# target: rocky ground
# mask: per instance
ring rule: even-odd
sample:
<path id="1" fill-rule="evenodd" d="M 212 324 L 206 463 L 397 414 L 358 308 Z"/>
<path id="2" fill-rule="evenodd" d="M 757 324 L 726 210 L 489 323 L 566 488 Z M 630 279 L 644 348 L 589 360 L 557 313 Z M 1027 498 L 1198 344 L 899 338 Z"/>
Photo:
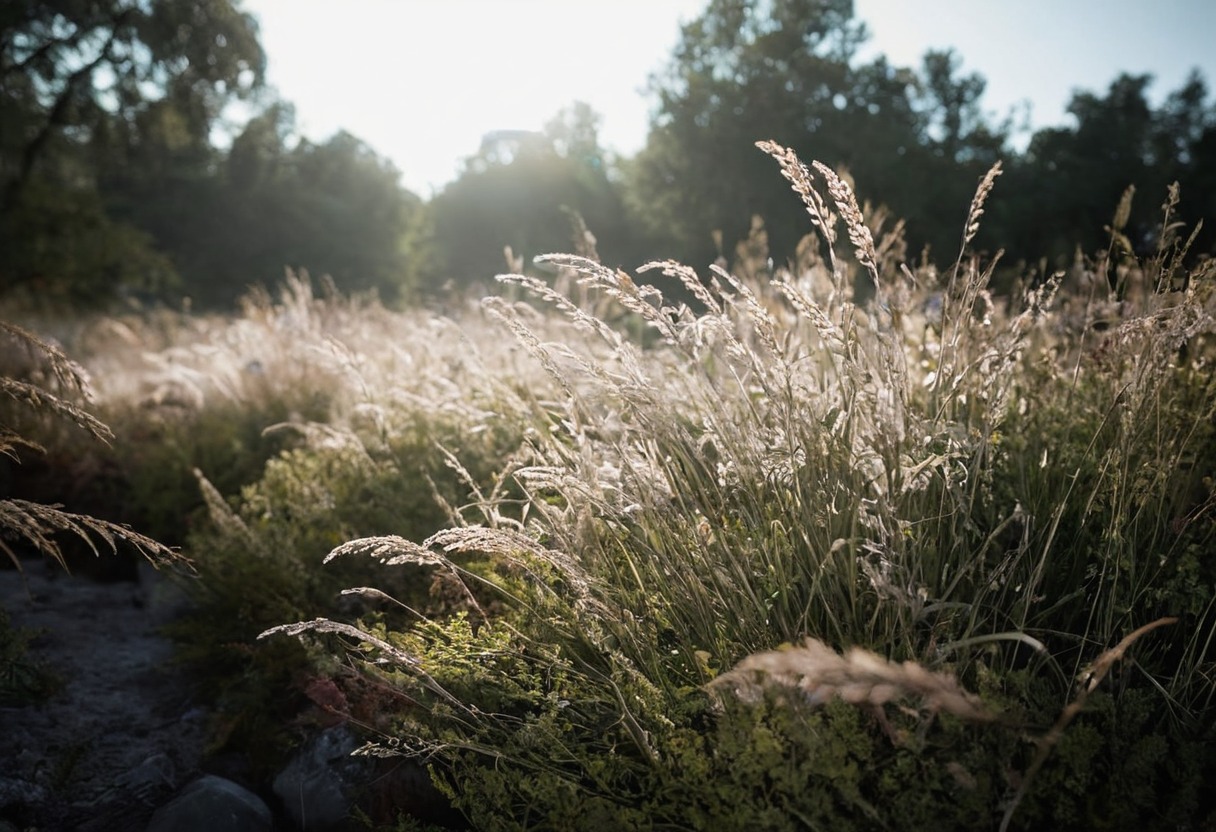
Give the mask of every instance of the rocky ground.
<path id="1" fill-rule="evenodd" d="M 144 563 L 127 575 L 138 580 L 102 580 L 68 573 L 46 558 L 26 560 L 23 573 L 0 567 L 0 610 L 7 612 L 13 628 L 30 634 L 29 646 L 15 663 L 0 650 L 0 832 L 183 832 L 271 832 L 275 830 L 326 832 L 363 828 L 349 815 L 364 784 L 376 782 L 389 814 L 401 809 L 428 820 L 459 825 L 459 821 L 431 785 L 424 769 L 416 763 L 350 756 L 362 742 L 345 724 L 327 728 L 303 743 L 270 784 L 237 783 L 240 766 L 204 759 L 209 713 L 192 699 L 190 681 L 172 659 L 172 643 L 159 632 L 187 603 L 179 587 Z"/>
<path id="2" fill-rule="evenodd" d="M 155 809 L 199 773 L 206 726 L 206 713 L 191 701 L 190 686 L 171 663 L 171 644 L 157 631 L 183 602 L 175 586 L 149 567 L 139 569 L 139 580 L 104 583 L 69 575 L 47 559 L 30 559 L 24 565 L 24 575 L 11 569 L 0 570 L 0 607 L 8 612 L 13 627 L 34 631 L 25 659 L 55 677 L 49 690 L 32 701 L 11 697 L 0 705 L 0 830 L 6 820 L 12 829 L 95 831 L 144 828 Z"/>

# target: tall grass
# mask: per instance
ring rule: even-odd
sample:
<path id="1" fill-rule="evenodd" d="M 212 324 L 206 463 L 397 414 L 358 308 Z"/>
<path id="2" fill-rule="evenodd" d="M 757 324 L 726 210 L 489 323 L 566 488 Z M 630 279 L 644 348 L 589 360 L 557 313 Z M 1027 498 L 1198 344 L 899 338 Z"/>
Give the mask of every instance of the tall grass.
<path id="1" fill-rule="evenodd" d="M 374 682 L 403 696 L 379 752 L 424 755 L 470 819 L 489 828 L 563 828 L 562 823 L 611 823 L 613 828 L 708 827 L 728 813 L 780 804 L 787 818 L 879 828 L 902 817 L 874 796 L 929 801 L 849 764 L 813 770 L 827 797 L 766 791 L 770 767 L 730 784 L 698 782 L 732 755 L 782 766 L 781 735 L 765 750 L 731 725 L 812 731 L 785 743 L 844 742 L 856 760 L 878 753 L 866 726 L 838 708 L 789 722 L 777 713 L 825 701 L 778 698 L 757 712 L 709 693 L 715 678 L 761 678 L 772 651 L 807 640 L 860 650 L 841 666 L 828 646 L 788 653 L 778 665 L 822 693 L 847 689 L 853 670 L 869 673 L 864 701 L 898 749 L 921 749 L 943 701 L 974 702 L 953 679 L 981 690 L 1005 727 L 1044 725 L 1111 668 L 1109 648 L 1161 615 L 1181 615 L 1182 625 L 1142 636 L 1115 693 L 1155 696 L 1191 740 L 1211 728 L 1213 608 L 1213 408 L 1211 263 L 1188 271 L 1167 215 L 1157 254 L 1141 265 L 1111 253 L 1079 267 L 1092 295 L 1058 302 L 1060 274 L 1008 300 L 989 293 L 994 268 L 968 249 L 1000 170 L 984 177 L 966 214 L 960 256 L 946 272 L 901 264 L 899 226 L 884 234 L 841 178 L 822 164 L 807 168 L 786 148 L 762 142 L 802 201 L 820 240 L 803 246 L 800 268 L 757 283 L 714 265 L 705 277 L 675 262 L 652 262 L 639 271 L 678 288 L 684 302 L 584 256 L 540 257 L 586 300 L 578 304 L 536 277 L 502 276 L 558 315 L 540 317 L 532 304 L 491 297 L 484 304 L 547 373 L 554 386 L 514 392 L 508 403 L 526 441 L 511 473 L 519 492 L 481 491 L 450 528 L 416 543 L 391 535 L 339 545 L 328 557 L 429 566 L 473 600 L 467 616 L 441 620 L 407 607 L 350 624 L 321 619 L 267 631 L 343 634 Z M 1025 796 L 1004 760 L 991 759 L 981 787 L 950 745 L 937 762 L 974 797 L 969 823 Z M 962 734 L 979 748 L 1032 761 L 1014 733 L 1002 740 L 972 732 Z M 647 332 L 645 348 L 605 320 L 607 301 Z M 502 606 L 488 615 L 476 601 L 491 596 Z M 496 569 L 470 569 L 470 558 L 490 558 Z M 866 304 L 854 299 L 854 285 L 868 286 Z M 1099 330 L 1094 309 L 1115 313 Z"/>
<path id="2" fill-rule="evenodd" d="M 54 436 L 63 422 L 69 423 L 94 442 L 107 443 L 114 437 L 109 428 L 86 409 L 93 395 L 88 373 L 54 344 L 17 325 L 0 321 L 0 352 L 5 359 L 0 382 L 0 452 L 0 465 L 20 465 L 23 455 L 46 453 L 40 438 Z M 45 504 L 5 493 L 0 501 L 0 551 L 20 571 L 23 555 L 45 554 L 67 569 L 63 545 L 65 536 L 80 541 L 97 557 L 105 550 L 116 554 L 121 544 L 130 547 L 155 564 L 183 561 L 179 554 L 151 538 L 118 523 L 67 510 L 60 504 Z"/>

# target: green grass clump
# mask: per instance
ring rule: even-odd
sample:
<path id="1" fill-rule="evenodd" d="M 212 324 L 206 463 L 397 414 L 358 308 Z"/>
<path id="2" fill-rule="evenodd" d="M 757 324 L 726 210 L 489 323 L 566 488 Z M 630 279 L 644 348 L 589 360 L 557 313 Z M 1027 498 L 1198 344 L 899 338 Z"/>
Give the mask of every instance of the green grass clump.
<path id="1" fill-rule="evenodd" d="M 24 628 L 14 628 L 7 611 L 0 607 L 0 706 L 17 708 L 40 703 L 59 690 L 62 682 L 54 673 L 29 655 L 29 645 L 36 634 Z"/>

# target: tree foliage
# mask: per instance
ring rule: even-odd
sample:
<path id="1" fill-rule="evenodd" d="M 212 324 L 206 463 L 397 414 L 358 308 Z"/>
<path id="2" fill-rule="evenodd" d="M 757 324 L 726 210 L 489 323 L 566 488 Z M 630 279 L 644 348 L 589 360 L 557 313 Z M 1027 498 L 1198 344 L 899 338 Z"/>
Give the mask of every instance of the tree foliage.
<path id="1" fill-rule="evenodd" d="M 277 101 L 249 121 L 225 156 L 216 156 L 215 172 L 180 183 L 190 197 L 160 188 L 158 182 L 127 181 L 123 188 L 140 196 L 135 202 L 140 226 L 147 228 L 172 252 L 185 289 L 195 301 L 211 306 L 229 304 L 252 284 L 272 285 L 282 279 L 285 267 L 330 277 L 345 291 L 379 290 L 389 300 L 409 293 L 401 236 L 420 200 L 400 187 L 398 170 L 358 138 L 342 131 L 320 144 L 298 137 L 292 107 Z"/>
<path id="2" fill-rule="evenodd" d="M 762 217 L 773 257 L 790 258 L 810 225 L 790 207 L 789 198 L 768 174 L 768 161 L 751 147 L 757 139 L 771 139 L 852 176 L 860 197 L 906 221 L 911 257 L 927 245 L 935 259 L 954 254 L 961 220 L 952 206 L 966 205 L 978 179 L 999 159 L 1009 169 L 977 245 L 991 253 L 1002 247 L 1013 261 L 1067 260 L 1078 244 L 1087 253 L 1106 247 L 1111 237 L 1106 227 L 1126 187 L 1134 185 L 1138 194 L 1127 231 L 1129 245 L 1144 252 L 1160 234 L 1160 206 L 1170 182 L 1181 183 L 1180 220 L 1189 226 L 1216 213 L 1216 108 L 1208 103 L 1206 85 L 1197 74 L 1155 108 L 1148 99 L 1151 76 L 1120 76 L 1104 95 L 1078 91 L 1069 109 L 1076 125 L 1038 130 L 1024 154 L 1012 150 L 1013 116 L 997 119 L 983 109 L 984 78 L 963 72 L 960 55 L 952 51 L 929 51 L 918 68 L 896 67 L 881 56 L 866 62 L 858 60 L 866 29 L 854 19 L 851 0 L 712 0 L 700 17 L 686 25 L 669 64 L 651 80 L 658 107 L 645 148 L 625 165 L 624 197 L 639 226 L 648 232 L 648 253 L 703 264 L 718 254 L 732 255 L 736 242 L 748 236 L 755 215 Z M 1201 233 L 1195 251 L 1210 250 L 1215 238 Z"/>
<path id="3" fill-rule="evenodd" d="M 1161 236 L 1161 206 L 1170 183 L 1179 182 L 1182 200 L 1175 218 L 1193 229 L 1200 220 L 1216 218 L 1216 102 L 1209 102 L 1206 83 L 1196 72 L 1156 108 L 1148 101 L 1152 76 L 1123 74 L 1116 78 L 1103 96 L 1086 90 L 1075 93 L 1067 110 L 1076 122 L 1069 126 L 1042 129 L 1034 134 L 1024 155 L 1015 160 L 1003 205 L 995 206 L 993 235 L 1024 258 L 1069 257 L 1076 248 L 1088 253 L 1106 247 L 1110 240 L 1109 225 L 1125 189 L 1134 186 L 1136 196 L 1122 231 L 1125 246 L 1142 254 L 1151 252 Z M 1201 231 L 1193 250 L 1210 252 L 1216 237 Z"/>
<path id="4" fill-rule="evenodd" d="M 319 144 L 298 138 L 292 108 L 262 89 L 265 60 L 255 21 L 233 0 L 182 3 L 157 0 L 31 1 L 5 5 L 0 21 L 0 288 L 33 296 L 92 302 L 128 290 L 162 296 L 171 290 L 207 305 L 229 305 L 252 283 L 274 283 L 288 266 L 330 276 L 345 290 L 381 289 L 389 297 L 405 292 L 403 233 L 419 200 L 400 187 L 398 170 L 355 137 L 343 132 Z M 253 114 L 227 145 L 216 137 L 233 131 L 234 101 Z"/>
<path id="5" fill-rule="evenodd" d="M 853 183 L 861 200 L 905 222 L 908 258 L 953 259 L 966 206 L 979 178 L 999 159 L 1007 170 L 975 245 L 1022 269 L 1045 258 L 1050 268 L 1109 246 L 1111 217 L 1128 185 L 1136 186 L 1133 208 L 1117 230 L 1124 248 L 1145 253 L 1162 237 L 1159 207 L 1171 182 L 1180 182 L 1182 197 L 1172 218 L 1190 228 L 1216 213 L 1216 109 L 1199 74 L 1154 105 L 1150 76 L 1122 75 L 1104 93 L 1077 92 L 1069 109 L 1075 123 L 1037 131 L 1023 153 L 1012 148 L 1013 120 L 984 110 L 984 78 L 965 71 L 958 52 L 931 50 L 915 68 L 859 56 L 867 35 L 849 0 L 713 0 L 685 27 L 668 63 L 651 78 L 654 112 L 646 144 L 634 158 L 617 159 L 599 144 L 597 113 L 581 102 L 558 114 L 543 130 L 490 132 L 457 179 L 426 203 L 401 188 L 397 169 L 347 132 L 317 143 L 299 137 L 292 107 L 262 87 L 265 60 L 255 22 L 235 0 L 23 0 L 0 7 L 0 290 L 90 302 L 126 291 L 184 295 L 210 307 L 228 305 L 250 284 L 276 282 L 287 267 L 331 276 L 342 290 L 378 289 L 389 300 L 485 281 L 506 266 L 506 247 L 527 266 L 534 255 L 573 248 L 627 267 L 665 257 L 701 265 L 745 246 L 755 262 L 790 260 L 810 228 L 754 143 L 770 139 L 828 165 Z M 1208 229 L 1197 236 L 1194 253 L 1211 252 L 1216 239 Z"/>
<path id="6" fill-rule="evenodd" d="M 729 241 L 744 235 L 754 214 L 764 217 L 774 250 L 791 254 L 808 225 L 788 209 L 788 196 L 771 179 L 768 161 L 751 147 L 757 139 L 771 139 L 854 175 L 862 195 L 886 203 L 928 242 L 944 243 L 938 224 L 916 223 L 933 215 L 933 202 L 966 193 L 1004 145 L 1004 130 L 986 124 L 978 104 L 984 81 L 977 76 L 957 78 L 958 61 L 949 53 L 930 53 L 922 75 L 879 58 L 863 64 L 856 57 L 867 33 L 854 18 L 851 0 L 713 0 L 700 18 L 685 26 L 671 63 L 651 81 L 660 106 L 646 147 L 628 168 L 630 205 L 660 237 L 677 240 L 678 254 L 697 263 L 711 257 L 710 230 L 721 230 Z"/>
<path id="7" fill-rule="evenodd" d="M 91 297 L 121 284 L 161 287 L 172 271 L 148 233 L 114 216 L 108 208 L 102 172 L 136 164 L 147 166 L 145 175 L 181 164 L 184 156 L 201 165 L 207 154 L 209 134 L 228 101 L 249 95 L 261 84 L 265 62 L 253 20 L 231 0 L 207 0 L 191 4 L 127 0 L 66 0 L 59 2 L 8 3 L 0 14 L 0 198 L 0 277 L 7 288 L 24 284 Z"/>
<path id="8" fill-rule="evenodd" d="M 577 215 L 595 233 L 602 257 L 619 261 L 629 254 L 629 236 L 620 190 L 612 177 L 613 161 L 598 142 L 598 116 L 585 103 L 576 103 L 553 118 L 543 132 L 504 131 L 487 135 L 478 153 L 467 159 L 461 176 L 433 198 L 415 227 L 411 247 L 415 259 L 412 267 L 418 283 L 434 288 L 449 283 L 461 286 L 491 278 L 505 269 L 504 249 L 508 247 L 527 264 L 533 256 L 588 244 L 579 237 Z"/>

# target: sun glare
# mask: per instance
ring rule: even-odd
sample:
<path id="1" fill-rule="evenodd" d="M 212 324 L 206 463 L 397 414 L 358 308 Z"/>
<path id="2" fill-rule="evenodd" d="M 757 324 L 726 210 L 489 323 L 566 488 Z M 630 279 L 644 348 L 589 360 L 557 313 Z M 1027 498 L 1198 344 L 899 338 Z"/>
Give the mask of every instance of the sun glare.
<path id="1" fill-rule="evenodd" d="M 603 143 L 623 153 L 636 151 L 644 137 L 650 106 L 643 93 L 649 74 L 658 69 L 678 37 L 678 24 L 695 16 L 704 0 L 661 0 L 644 3 L 569 3 L 558 0 L 523 0 L 519 2 L 402 2 L 370 0 L 344 4 L 338 16 L 333 3 L 316 0 L 254 0 L 245 6 L 261 19 L 271 81 L 287 99 L 298 102 L 301 128 L 317 139 L 345 127 L 394 160 L 408 186 L 426 194 L 454 177 L 459 163 L 452 160 L 475 153 L 485 132 L 503 129 L 540 130 L 561 108 L 585 99 L 604 117 L 600 130 Z"/>
<path id="2" fill-rule="evenodd" d="M 345 127 L 400 167 L 404 184 L 425 197 L 451 180 L 488 131 L 508 129 L 538 130 L 562 108 L 585 99 L 602 118 L 600 139 L 605 146 L 628 156 L 640 148 L 647 132 L 650 103 L 643 93 L 649 75 L 659 69 L 679 36 L 679 24 L 697 17 L 707 0 L 581 0 L 577 3 L 558 0 L 354 0 L 340 5 L 326 0 L 247 0 L 244 6 L 261 20 L 271 82 L 298 107 L 299 124 L 308 137 L 320 140 Z M 1031 102 L 1034 127 L 1060 123 L 1074 88 L 1102 90 L 1120 70 L 1155 73 L 1157 96 L 1177 88 L 1193 65 L 1212 73 L 1212 61 L 1199 38 L 1216 24 L 1216 3 L 1184 2 L 1153 6 L 1083 0 L 1062 4 L 1049 0 L 1029 0 L 1015 9 L 942 0 L 913 4 L 881 0 L 857 0 L 856 11 L 874 36 L 862 55 L 886 54 L 897 65 L 916 65 L 926 49 L 956 47 L 966 72 L 978 72 L 988 80 L 985 104 L 1002 117 L 1021 102 Z"/>

